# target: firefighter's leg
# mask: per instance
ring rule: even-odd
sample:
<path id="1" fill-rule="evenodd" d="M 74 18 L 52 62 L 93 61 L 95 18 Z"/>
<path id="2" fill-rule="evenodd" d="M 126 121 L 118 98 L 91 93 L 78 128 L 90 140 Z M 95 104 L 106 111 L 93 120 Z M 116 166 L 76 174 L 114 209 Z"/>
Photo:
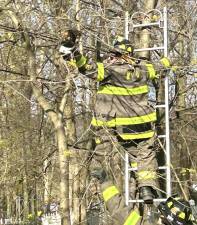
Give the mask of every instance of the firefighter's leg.
<path id="1" fill-rule="evenodd" d="M 99 170 L 99 168 L 105 169 L 105 171 L 109 174 L 111 174 L 111 164 L 110 162 L 115 152 L 114 153 L 115 137 L 113 134 L 113 130 L 103 128 L 98 130 L 95 133 L 95 148 L 91 153 L 91 158 L 90 171 Z"/>
<path id="2" fill-rule="evenodd" d="M 135 175 L 137 179 L 138 183 L 138 190 L 140 193 L 140 197 L 144 199 L 146 203 L 152 203 L 154 197 L 155 189 L 158 189 L 158 185 L 156 179 L 156 175 L 157 163 L 153 149 L 154 138 L 152 138 L 148 140 L 140 140 L 132 141 L 128 144 L 127 144 L 126 148 L 129 154 L 131 161 L 131 167 L 133 164 L 133 167 L 137 167 L 137 171 Z"/>
<path id="3" fill-rule="evenodd" d="M 157 175 L 156 171 L 158 167 L 157 161 L 156 158 L 156 153 L 154 150 L 154 143 L 155 139 L 154 137 L 140 142 L 139 142 L 137 146 L 137 156 L 138 170 L 137 174 L 139 185 L 139 187 L 148 186 L 153 187 L 151 188 L 156 189 L 158 188 Z"/>
<path id="4" fill-rule="evenodd" d="M 140 141 L 137 146 L 137 156 L 138 170 L 137 172 L 138 186 L 141 198 L 143 198 L 146 203 L 152 203 L 154 198 L 157 196 L 157 192 L 159 189 L 156 170 L 157 170 L 158 166 L 156 158 L 156 154 L 154 150 L 154 144 L 155 138 L 151 138 L 147 140 Z"/>
<path id="5" fill-rule="evenodd" d="M 122 140 L 121 144 L 124 149 L 124 151 L 127 151 L 129 156 L 129 166 L 133 168 L 137 167 L 136 150 L 135 143 L 132 141 L 127 141 L 129 142 L 123 141 Z M 130 179 L 129 180 L 129 195 L 130 199 L 136 199 L 137 188 L 136 175 L 134 171 L 131 171 L 129 175 Z"/>
<path id="6" fill-rule="evenodd" d="M 106 207 L 114 222 L 114 224 L 119 225 L 127 224 L 138 225 L 140 224 L 141 218 L 138 211 L 133 209 L 132 205 L 126 206 L 125 203 L 125 199 L 121 194 L 117 187 L 110 181 L 105 181 L 107 182 L 102 183 L 101 188 L 103 197 Z"/>

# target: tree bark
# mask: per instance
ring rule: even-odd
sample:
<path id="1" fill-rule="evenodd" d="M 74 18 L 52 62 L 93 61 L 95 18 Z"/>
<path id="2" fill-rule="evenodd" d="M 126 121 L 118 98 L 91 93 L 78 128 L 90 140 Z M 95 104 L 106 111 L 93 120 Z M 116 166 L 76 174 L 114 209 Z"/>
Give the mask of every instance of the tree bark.
<path id="1" fill-rule="evenodd" d="M 143 28 L 140 33 L 139 38 L 139 44 L 140 48 L 148 48 L 150 43 L 150 30 L 149 32 L 148 28 Z M 156 7 L 158 0 L 145 0 L 143 5 L 142 10 L 143 12 L 148 13 L 148 12 Z M 150 52 L 148 51 L 143 51 L 138 53 L 138 56 L 141 57 L 149 59 L 150 57 Z M 146 19 L 141 23 L 145 23 L 145 24 L 150 22 L 150 20 L 148 18 Z"/>
<path id="2" fill-rule="evenodd" d="M 63 96 L 59 107 L 57 112 L 55 111 L 55 107 L 51 106 L 42 93 L 39 89 L 36 83 L 36 64 L 35 59 L 36 61 L 36 56 L 33 48 L 30 44 L 28 38 L 26 40 L 28 56 L 29 56 L 29 72 L 30 78 L 32 81 L 32 85 L 33 93 L 40 106 L 41 106 L 48 115 L 52 122 L 54 126 L 56 135 L 57 142 L 59 154 L 58 156 L 59 160 L 60 174 L 60 209 L 62 220 L 62 225 L 70 225 L 70 220 L 69 197 L 69 158 L 67 142 L 65 131 L 63 123 L 63 116 L 64 108 L 65 108 L 68 96 L 68 92 L 67 88 L 65 88 L 65 92 L 64 96 Z"/>

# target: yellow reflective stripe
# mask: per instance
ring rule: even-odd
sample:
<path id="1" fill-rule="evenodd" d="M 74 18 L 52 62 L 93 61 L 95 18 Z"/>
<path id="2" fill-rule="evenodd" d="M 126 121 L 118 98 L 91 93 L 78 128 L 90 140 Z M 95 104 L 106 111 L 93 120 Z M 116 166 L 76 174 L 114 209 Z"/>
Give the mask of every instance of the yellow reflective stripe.
<path id="1" fill-rule="evenodd" d="M 127 50 L 127 52 L 132 52 L 132 48 L 130 47 L 128 47 Z"/>
<path id="2" fill-rule="evenodd" d="M 128 118 L 116 118 L 109 121 L 104 121 L 97 119 L 94 116 L 91 122 L 92 125 L 95 126 L 101 126 L 112 127 L 124 125 L 128 125 L 141 124 L 150 122 L 155 121 L 156 121 L 156 112 L 154 112 L 152 113 L 147 115 L 134 117 Z"/>
<path id="3" fill-rule="evenodd" d="M 131 162 L 131 166 L 132 168 L 136 168 L 138 164 L 137 162 Z"/>
<path id="4" fill-rule="evenodd" d="M 141 171 L 137 172 L 138 178 L 139 180 L 143 180 L 156 179 L 156 172 L 155 171 L 143 170 L 145 171 Z"/>
<path id="5" fill-rule="evenodd" d="M 155 132 L 153 131 L 146 131 L 148 132 L 139 133 L 135 134 L 137 133 L 133 133 L 129 134 L 130 133 L 124 134 L 120 134 L 120 136 L 123 140 L 127 140 L 140 139 L 150 138 L 153 137 Z"/>
<path id="6" fill-rule="evenodd" d="M 132 73 L 129 71 L 127 71 L 126 75 L 126 79 L 128 80 L 132 79 L 131 78 Z"/>
<path id="7" fill-rule="evenodd" d="M 140 218 L 140 216 L 136 211 L 132 211 L 128 217 L 123 225 L 136 225 Z"/>
<path id="8" fill-rule="evenodd" d="M 114 196 L 118 194 L 119 194 L 119 190 L 114 186 L 112 186 L 108 187 L 108 188 L 104 190 L 102 194 L 103 194 L 104 201 L 106 202 Z"/>
<path id="9" fill-rule="evenodd" d="M 116 95 L 126 95 L 124 96 L 128 95 L 128 96 L 132 95 L 136 95 L 146 93 L 148 93 L 149 90 L 147 85 L 145 85 L 143 86 L 131 88 L 127 88 L 112 86 L 106 86 L 100 87 L 97 93 L 97 94 L 101 94 Z"/>
<path id="10" fill-rule="evenodd" d="M 97 81 L 102 81 L 104 78 L 104 64 L 103 63 L 97 62 L 98 71 L 97 74 Z"/>
<path id="11" fill-rule="evenodd" d="M 166 57 L 165 57 L 160 60 L 160 61 L 165 68 L 170 68 L 171 64 L 169 59 Z"/>
<path id="12" fill-rule="evenodd" d="M 182 212 L 177 216 L 180 218 L 185 219 L 185 214 L 186 213 Z"/>
<path id="13" fill-rule="evenodd" d="M 171 201 L 167 203 L 167 206 L 170 208 L 173 204 L 173 202 Z"/>
<path id="14" fill-rule="evenodd" d="M 156 76 L 156 72 L 152 64 L 146 64 L 146 67 L 149 73 L 149 77 L 150 79 L 154 79 L 158 76 Z"/>
<path id="15" fill-rule="evenodd" d="M 77 67 L 79 68 L 85 65 L 87 61 L 87 58 L 83 56 L 80 56 L 82 57 L 78 60 L 76 62 Z"/>
<path id="16" fill-rule="evenodd" d="M 96 144 L 100 144 L 101 143 L 101 139 L 99 138 L 95 138 L 95 142 Z"/>
<path id="17" fill-rule="evenodd" d="M 126 45 L 124 44 L 120 44 L 122 45 L 118 45 L 120 49 L 126 50 Z"/>

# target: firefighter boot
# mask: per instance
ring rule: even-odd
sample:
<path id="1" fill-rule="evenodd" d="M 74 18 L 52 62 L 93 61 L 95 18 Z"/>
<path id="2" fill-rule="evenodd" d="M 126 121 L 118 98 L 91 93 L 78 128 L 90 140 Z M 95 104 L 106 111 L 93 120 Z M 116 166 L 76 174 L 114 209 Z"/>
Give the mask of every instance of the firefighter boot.
<path id="1" fill-rule="evenodd" d="M 97 179 L 98 179 L 101 184 L 106 181 L 107 181 L 107 176 L 108 178 L 106 171 L 104 169 L 97 167 L 99 168 L 94 168 L 91 172 L 91 176 Z"/>
<path id="2" fill-rule="evenodd" d="M 143 186 L 145 187 L 141 187 L 140 190 L 140 198 L 142 198 L 146 204 L 152 204 L 153 202 L 154 196 L 152 188 L 148 186 Z"/>

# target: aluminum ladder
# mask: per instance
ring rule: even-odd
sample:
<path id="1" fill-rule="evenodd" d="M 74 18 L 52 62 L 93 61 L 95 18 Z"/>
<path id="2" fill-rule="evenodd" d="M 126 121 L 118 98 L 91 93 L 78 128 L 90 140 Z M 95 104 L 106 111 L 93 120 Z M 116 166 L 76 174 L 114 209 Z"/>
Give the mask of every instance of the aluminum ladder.
<path id="1" fill-rule="evenodd" d="M 159 138 L 164 140 L 165 144 L 165 166 L 159 166 L 158 169 L 160 171 L 165 171 L 166 183 L 166 198 L 156 198 L 152 201 L 156 202 L 160 202 L 164 201 L 169 197 L 171 196 L 171 172 L 170 167 L 171 163 L 170 154 L 170 144 L 169 121 L 169 80 L 168 76 L 165 76 L 165 82 L 164 80 L 165 90 L 165 99 L 164 104 L 158 105 L 157 104 L 155 108 L 164 108 L 165 110 L 165 134 L 157 136 Z M 129 20 L 129 17 L 127 12 L 125 15 L 125 38 L 128 39 L 129 31 L 129 23 L 133 24 L 132 25 L 133 30 L 134 28 L 150 27 L 152 26 L 157 27 L 162 30 L 163 40 L 162 46 L 155 47 L 149 48 L 135 49 L 134 52 L 147 51 L 152 51 L 159 50 L 163 51 L 164 57 L 168 57 L 168 40 L 167 13 L 167 9 L 168 8 L 164 7 L 162 12 L 156 9 L 152 10 L 151 12 L 157 11 L 158 12 L 160 16 L 159 20 L 155 22 L 135 24 L 132 21 L 133 16 L 136 14 L 135 12 L 131 18 L 131 22 Z M 138 203 L 145 202 L 141 199 L 129 199 L 129 184 L 130 172 L 132 171 L 136 171 L 138 167 L 134 168 L 131 168 L 129 164 L 129 157 L 127 151 L 125 154 L 125 196 L 126 206 L 130 203 Z"/>

